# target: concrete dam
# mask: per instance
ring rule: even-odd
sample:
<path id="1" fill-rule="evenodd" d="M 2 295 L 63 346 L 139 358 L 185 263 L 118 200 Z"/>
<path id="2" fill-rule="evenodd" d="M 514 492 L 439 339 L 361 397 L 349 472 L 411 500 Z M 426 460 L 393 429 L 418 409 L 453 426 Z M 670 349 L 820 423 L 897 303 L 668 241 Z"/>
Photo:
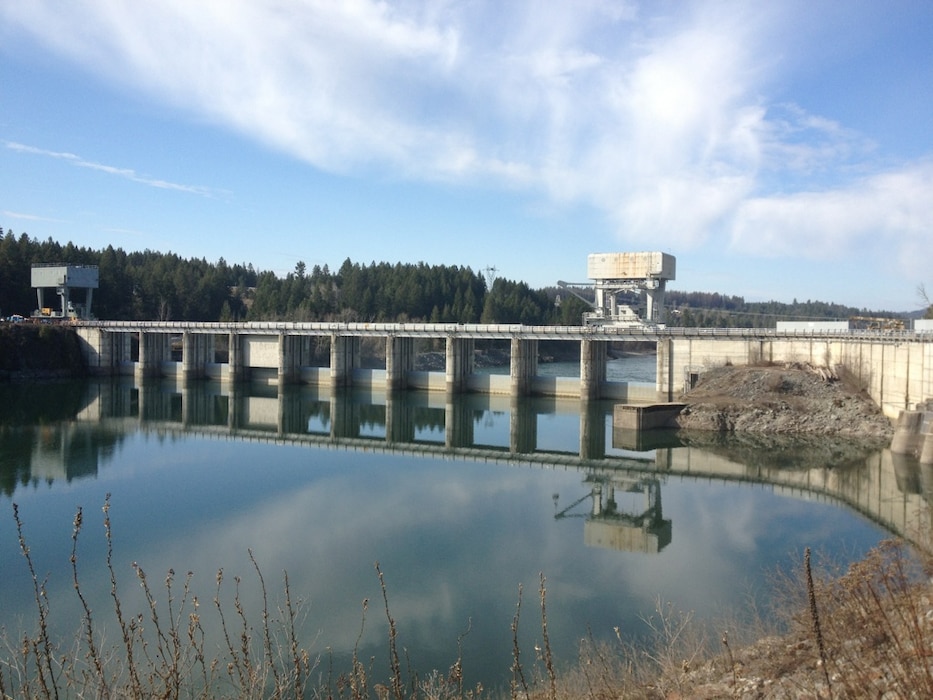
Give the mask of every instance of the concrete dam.
<path id="1" fill-rule="evenodd" d="M 933 333 L 906 331 L 852 331 L 584 326 L 529 326 L 506 324 L 318 323 L 268 322 L 244 323 L 140 322 L 86 322 L 76 326 L 90 371 L 103 375 L 133 375 L 137 377 L 177 377 L 185 380 L 212 379 L 224 382 L 252 381 L 261 377 L 280 384 L 303 383 L 332 388 L 367 386 L 390 391 L 410 389 L 459 393 L 557 396 L 645 403 L 674 400 L 695 384 L 704 371 L 718 366 L 795 362 L 820 367 L 843 367 L 854 376 L 889 417 L 896 418 L 902 410 L 913 410 L 933 397 Z M 657 350 L 657 369 L 655 385 L 607 381 L 606 368 L 610 343 L 653 342 Z M 556 341 L 578 346 L 579 374 L 575 377 L 549 377 L 539 375 L 539 342 Z M 475 354 L 477 341 L 509 343 L 509 375 L 476 373 Z M 416 352 L 425 341 L 444 348 L 444 372 L 415 371 Z M 361 342 L 384 344 L 385 368 L 361 368 Z M 316 362 L 323 348 L 328 361 L 325 367 Z"/>

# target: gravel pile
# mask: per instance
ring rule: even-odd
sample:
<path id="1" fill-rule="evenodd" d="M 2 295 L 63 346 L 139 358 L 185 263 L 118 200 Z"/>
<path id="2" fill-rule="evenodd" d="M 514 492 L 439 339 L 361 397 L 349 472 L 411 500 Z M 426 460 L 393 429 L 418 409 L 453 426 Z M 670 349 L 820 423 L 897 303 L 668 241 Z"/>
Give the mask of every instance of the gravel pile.
<path id="1" fill-rule="evenodd" d="M 802 364 L 744 367 L 726 366 L 710 370 L 702 374 L 696 387 L 681 398 L 688 405 L 676 420 L 681 429 L 723 432 L 742 432 L 880 437 L 890 437 L 894 427 L 864 390 L 843 374 Z"/>

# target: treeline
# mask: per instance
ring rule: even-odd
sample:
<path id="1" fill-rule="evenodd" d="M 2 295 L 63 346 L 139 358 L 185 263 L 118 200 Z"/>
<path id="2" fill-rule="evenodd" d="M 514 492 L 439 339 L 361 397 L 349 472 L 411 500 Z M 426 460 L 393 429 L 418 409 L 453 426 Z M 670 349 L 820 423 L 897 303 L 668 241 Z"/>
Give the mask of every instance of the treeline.
<path id="1" fill-rule="evenodd" d="M 746 302 L 742 296 L 730 296 L 714 293 L 668 291 L 665 296 L 668 309 L 668 325 L 688 327 L 737 328 L 773 328 L 778 321 L 844 321 L 856 316 L 899 317 L 897 313 L 873 311 L 832 303 L 808 300 L 802 303 L 795 298 L 791 304 L 773 301 L 763 302 Z"/>
<path id="2" fill-rule="evenodd" d="M 547 292 L 531 289 L 526 283 L 497 278 L 488 290 L 485 278 L 467 267 L 418 264 L 355 263 L 348 258 L 336 272 L 317 265 L 310 269 L 301 261 L 283 278 L 270 271 L 256 271 L 251 264 L 229 264 L 222 258 L 214 263 L 201 259 L 186 259 L 172 253 L 130 252 L 111 246 L 102 251 L 47 240 L 42 241 L 8 231 L 0 239 L 0 315 L 30 315 L 38 303 L 31 285 L 32 264 L 59 263 L 99 266 L 99 288 L 93 292 L 92 311 L 97 318 L 115 320 L 253 321 L 258 320 L 322 321 L 394 321 L 464 323 L 521 323 L 529 325 L 578 324 L 585 306 L 579 299 L 557 305 Z M 83 302 L 80 291 L 73 300 Z"/>
<path id="3" fill-rule="evenodd" d="M 364 266 L 347 258 L 335 274 L 325 266 L 314 266 L 309 272 L 302 261 L 284 279 L 268 272 L 260 274 L 248 307 L 247 319 L 281 319 L 301 321 L 331 320 L 372 322 L 377 321 L 452 323 L 521 323 L 531 325 L 578 323 L 585 305 L 581 302 L 568 308 L 556 306 L 546 292 L 533 290 L 526 283 L 497 278 L 488 290 L 486 280 L 468 267 L 375 262 Z"/>
<path id="4" fill-rule="evenodd" d="M 174 254 L 149 251 L 128 253 L 112 246 L 100 251 L 68 244 L 64 246 L 52 240 L 40 241 L 23 234 L 17 237 L 9 229 L 0 241 L 0 309 L 5 316 L 16 312 L 28 317 L 37 306 L 36 294 L 31 285 L 31 268 L 32 264 L 63 263 L 79 265 L 97 265 L 99 269 L 99 289 L 93 291 L 92 311 L 97 318 L 116 320 L 218 320 L 225 304 L 230 312 L 239 300 L 229 291 L 239 285 L 243 290 L 255 285 L 258 276 L 251 266 L 227 265 L 223 259 L 213 264 L 201 259 L 184 259 Z M 82 293 L 78 291 L 72 301 L 83 302 Z M 57 306 L 55 298 L 43 302 L 50 306 Z"/>
<path id="5" fill-rule="evenodd" d="M 31 282 L 32 264 L 61 263 L 99 266 L 99 289 L 94 291 L 92 309 L 97 318 L 112 320 L 250 321 L 254 320 L 475 323 L 519 323 L 527 325 L 579 325 L 587 303 L 557 287 L 534 290 L 525 283 L 498 278 L 490 282 L 469 267 L 375 262 L 364 266 L 347 258 L 336 272 L 317 264 L 310 269 L 300 260 L 284 278 L 270 271 L 257 271 L 252 264 L 229 264 L 222 258 L 216 262 L 151 251 L 129 252 L 109 246 L 103 251 L 48 240 L 42 241 L 0 229 L 0 316 L 18 313 L 28 317 L 38 304 Z M 666 323 L 670 326 L 701 327 L 772 327 L 780 320 L 844 320 L 857 315 L 896 316 L 824 302 L 746 302 L 743 297 L 710 293 L 669 290 L 666 295 Z M 629 299 L 639 313 L 644 313 L 643 300 Z M 45 305 L 55 306 L 56 299 L 49 299 Z M 83 302 L 80 292 L 72 300 Z"/>

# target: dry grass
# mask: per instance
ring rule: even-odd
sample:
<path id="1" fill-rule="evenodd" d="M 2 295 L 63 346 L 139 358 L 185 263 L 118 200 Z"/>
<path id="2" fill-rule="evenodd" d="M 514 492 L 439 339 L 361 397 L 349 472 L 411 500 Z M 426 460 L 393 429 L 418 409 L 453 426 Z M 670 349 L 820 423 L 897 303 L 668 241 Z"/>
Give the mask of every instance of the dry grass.
<path id="1" fill-rule="evenodd" d="M 50 631 L 51 607 L 44 580 L 37 575 L 17 507 L 14 516 L 20 547 L 30 575 L 37 614 L 37 629 L 16 640 L 3 636 L 6 654 L 0 657 L 0 698 L 216 698 L 308 697 L 310 676 L 317 663 L 298 641 L 296 631 L 302 603 L 292 600 L 286 576 L 283 606 L 271 614 L 264 578 L 250 552 L 262 595 L 262 622 L 258 636 L 249 622 L 240 599 L 240 578 L 234 579 L 233 612 L 229 617 L 221 601 L 224 584 L 223 571 L 217 573 L 213 603 L 218 615 L 223 637 L 218 653 L 208 652 L 216 646 L 207 643 L 200 601 L 190 590 L 190 571 L 179 586 L 171 569 L 162 581 L 162 599 L 141 566 L 132 565 L 136 582 L 143 591 L 145 611 L 128 614 L 121 601 L 121 591 L 112 559 L 112 532 L 109 495 L 103 506 L 108 568 L 118 642 L 108 643 L 83 595 L 79 573 L 78 545 L 84 516 L 80 508 L 75 515 L 70 558 L 73 586 L 83 611 L 79 630 L 72 641 L 54 639 Z"/>
<path id="2" fill-rule="evenodd" d="M 933 697 L 933 604 L 928 573 L 917 558 L 909 555 L 904 544 L 888 540 L 875 549 L 864 559 L 854 564 L 841 576 L 814 581 L 811 592 L 818 605 L 810 607 L 811 626 L 818 625 L 817 645 L 822 657 L 827 689 L 832 697 L 844 698 L 881 697 Z M 798 616 L 798 627 L 805 622 Z"/>
<path id="3" fill-rule="evenodd" d="M 525 655 L 518 642 L 523 603 L 521 586 L 512 623 L 513 646 L 512 672 L 508 693 L 512 700 L 703 698 L 737 697 L 916 698 L 933 697 L 933 597 L 927 568 L 903 543 L 887 541 L 842 573 L 827 567 L 813 571 L 808 550 L 796 575 L 785 578 L 781 607 L 787 612 L 787 630 L 784 636 L 767 636 L 752 645 L 735 645 L 744 628 L 731 623 L 712 635 L 688 613 L 658 599 L 653 613 L 643 619 L 643 638 L 636 646 L 617 628 L 614 641 L 602 643 L 591 635 L 581 643 L 577 663 L 558 669 L 549 642 L 546 579 L 541 575 L 534 624 L 541 634 L 533 656 Z M 77 549 L 84 519 L 80 508 L 75 515 L 70 562 L 73 586 L 84 613 L 73 639 L 57 640 L 50 631 L 51 607 L 44 580 L 37 575 L 17 507 L 13 510 L 20 546 L 32 582 L 36 613 L 36 630 L 14 640 L 3 635 L 0 653 L 0 698 L 310 698 L 332 700 L 473 700 L 486 694 L 481 686 L 465 687 L 461 645 L 470 627 L 457 639 L 456 660 L 446 672 L 434 670 L 421 677 L 399 653 L 397 624 L 390 611 L 389 588 L 379 564 L 375 565 L 388 625 L 388 677 L 375 677 L 373 660 L 359 657 L 369 604 L 363 600 L 360 629 L 348 669 L 337 670 L 329 653 L 323 661 L 303 646 L 297 635 L 303 602 L 294 599 L 285 574 L 278 606 L 271 606 L 264 576 L 250 553 L 262 605 L 255 628 L 241 602 L 241 580 L 234 577 L 232 590 L 219 570 L 210 612 L 216 619 L 220 639 L 207 640 L 201 602 L 191 589 L 191 572 L 179 582 L 172 570 L 156 586 L 135 563 L 132 582 L 143 590 L 143 611 L 125 611 L 112 556 L 109 496 L 103 507 L 107 556 L 117 640 L 107 643 L 82 592 Z"/>
<path id="4" fill-rule="evenodd" d="M 785 618 L 784 633 L 776 636 L 760 618 L 751 631 L 762 638 L 737 648 L 730 638 L 750 631 L 733 623 L 721 625 L 722 634 L 710 635 L 690 615 L 658 600 L 653 615 L 643 619 L 649 633 L 647 643 L 635 645 L 625 641 L 617 629 L 614 644 L 584 640 L 577 664 L 559 675 L 556 688 L 539 681 L 526 696 L 551 700 L 629 698 L 643 700 L 700 698 L 831 698 L 840 699 L 933 697 L 933 589 L 930 582 L 931 557 L 912 551 L 902 541 L 885 541 L 843 572 L 829 563 L 813 568 L 808 550 L 794 573 L 784 578 L 778 602 Z"/>
<path id="5" fill-rule="evenodd" d="M 679 697 L 699 698 L 730 697 L 753 698 L 916 698 L 933 697 L 933 599 L 929 575 L 930 556 L 912 551 L 903 541 L 883 541 L 864 558 L 841 571 L 830 562 L 814 569 L 807 550 L 799 567 L 784 579 L 776 603 L 786 618 L 785 634 L 765 636 L 752 644 L 733 650 L 723 638 L 724 653 L 710 659 L 681 679 Z"/>

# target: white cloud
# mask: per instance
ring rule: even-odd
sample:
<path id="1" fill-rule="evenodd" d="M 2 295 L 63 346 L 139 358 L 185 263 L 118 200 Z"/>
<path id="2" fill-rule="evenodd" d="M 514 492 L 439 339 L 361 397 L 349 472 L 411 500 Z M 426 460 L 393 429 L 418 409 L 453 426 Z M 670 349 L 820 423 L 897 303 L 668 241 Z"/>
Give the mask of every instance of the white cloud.
<path id="1" fill-rule="evenodd" d="M 158 3 L 93 0 L 74 6 L 38 0 L 28 3 L 4 3 L 0 16 L 95 72 L 205 119 L 212 120 L 330 172 L 358 172 L 372 168 L 415 180 L 493 183 L 538 192 L 556 201 L 589 203 L 604 212 L 626 244 L 663 242 L 668 250 L 726 243 L 754 255 L 799 254 L 802 241 L 817 255 L 833 255 L 879 231 L 909 259 L 925 245 L 918 220 L 929 213 L 915 187 L 929 185 L 927 165 L 909 165 L 880 176 L 871 160 L 874 145 L 834 118 L 811 113 L 783 97 L 779 104 L 768 101 L 786 47 L 802 50 L 790 37 L 794 24 L 778 10 L 699 2 L 674 7 L 607 2 L 557 3 L 544 13 L 536 3 L 294 0 L 164 0 Z M 65 154 L 48 154 L 157 187 L 189 188 Z"/>
<path id="2" fill-rule="evenodd" d="M 821 191 L 810 191 L 750 198 L 738 207 L 731 233 L 731 247 L 742 253 L 765 257 L 806 257 L 829 260 L 847 256 L 863 256 L 883 252 L 879 265 L 899 268 L 906 278 L 916 278 L 928 274 L 929 261 L 933 256 L 933 162 L 924 162 L 906 168 L 866 177 L 850 185 Z"/>
<path id="3" fill-rule="evenodd" d="M 4 217 L 32 221 L 41 221 L 57 223 L 65 223 L 63 219 L 58 219 L 25 213 L 6 210 L 2 210 L 0 212 Z"/>
<path id="4" fill-rule="evenodd" d="M 633 242 L 665 241 L 672 246 L 685 246 L 704 242 L 715 227 L 752 188 L 760 159 L 763 110 L 746 96 L 751 78 L 747 50 L 742 43 L 748 39 L 730 22 L 711 22 L 709 26 L 692 26 L 639 44 L 634 58 L 624 55 L 602 66 L 602 80 L 579 103 L 587 105 L 573 127 L 580 131 L 576 152 L 570 158 L 555 159 L 563 180 L 552 178 L 552 187 L 596 204 L 612 217 L 622 237 Z"/>
<path id="5" fill-rule="evenodd" d="M 75 154 L 67 152 L 57 152 L 15 142 L 3 142 L 7 148 L 14 151 L 31 155 L 36 155 L 68 161 L 76 166 L 109 174 L 152 187 L 171 190 L 204 196 L 211 196 L 217 192 L 210 187 L 181 184 L 161 179 L 140 175 L 133 169 L 114 166 L 86 160 Z"/>
<path id="6" fill-rule="evenodd" d="M 76 162 L 81 160 L 77 155 L 66 152 L 57 152 L 43 149 L 19 143 L 6 141 L 4 144 L 8 149 L 18 152 L 33 155 L 39 155 Z"/>
<path id="7" fill-rule="evenodd" d="M 48 44 L 94 70 L 202 116 L 219 121 L 326 168 L 339 169 L 349 162 L 401 157 L 403 149 L 417 143 L 417 128 L 393 116 L 396 100 L 405 101 L 406 82 L 430 82 L 433 73 L 445 71 L 457 53 L 457 37 L 452 30 L 422 25 L 391 10 L 389 4 L 355 0 L 351 2 L 191 2 L 171 0 L 155 4 L 92 2 L 66 9 L 51 3 L 20 4 L 2 10 L 8 18 L 24 25 Z"/>
<path id="8" fill-rule="evenodd" d="M 786 103 L 771 106 L 763 120 L 762 143 L 764 168 L 798 176 L 819 175 L 823 176 L 828 172 L 846 172 L 857 166 L 858 160 L 870 155 L 875 147 L 868 139 L 832 120 L 808 113 L 797 105 Z"/>

